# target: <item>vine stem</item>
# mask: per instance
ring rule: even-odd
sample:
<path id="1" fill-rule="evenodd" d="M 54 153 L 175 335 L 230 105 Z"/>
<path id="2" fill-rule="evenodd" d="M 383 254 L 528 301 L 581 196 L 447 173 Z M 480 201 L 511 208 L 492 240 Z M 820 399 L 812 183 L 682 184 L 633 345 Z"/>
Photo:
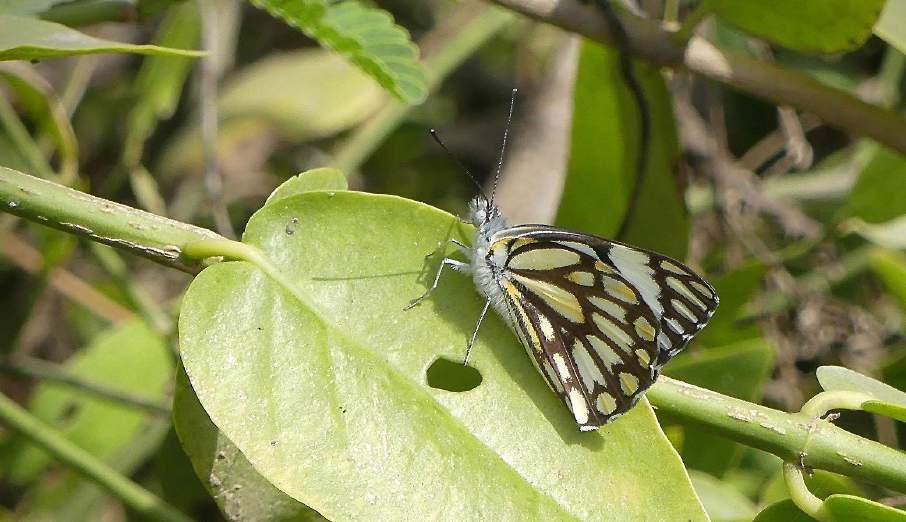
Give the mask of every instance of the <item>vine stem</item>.
<path id="1" fill-rule="evenodd" d="M 6 396 L 0 393 L 0 422 L 19 432 L 50 453 L 59 461 L 71 467 L 105 488 L 122 500 L 125 504 L 148 519 L 163 522 L 192 522 L 189 518 L 148 491 L 119 473 L 105 463 L 63 437 L 60 433 L 43 423 Z"/>
<path id="2" fill-rule="evenodd" d="M 647 396 L 652 405 L 682 422 L 700 425 L 730 439 L 774 454 L 788 462 L 799 462 L 808 467 L 835 472 L 869 481 L 899 491 L 906 491 L 906 455 L 894 449 L 845 431 L 826 420 L 814 418 L 811 414 L 819 412 L 823 406 L 842 408 L 841 396 L 836 396 L 810 408 L 809 412 L 788 413 L 727 396 L 662 376 L 648 392 Z"/>
<path id="3" fill-rule="evenodd" d="M 802 511 L 820 522 L 834 522 L 833 518 L 824 507 L 823 502 L 820 498 L 811 493 L 806 484 L 802 469 L 794 463 L 788 462 L 783 463 L 783 476 L 792 500 L 795 505 Z"/>
<path id="4" fill-rule="evenodd" d="M 689 37 L 666 30 L 656 21 L 622 12 L 620 16 L 629 39 L 629 47 L 636 57 L 667 67 L 682 68 L 777 104 L 793 106 L 816 115 L 831 126 L 870 137 L 906 155 L 906 118 L 897 113 L 865 102 L 841 90 L 827 86 L 804 74 L 772 63 L 721 50 L 703 38 L 694 36 Z M 493 0 L 493 2 L 541 21 L 546 22 L 605 44 L 614 45 L 614 35 L 604 16 L 576 0 Z"/>

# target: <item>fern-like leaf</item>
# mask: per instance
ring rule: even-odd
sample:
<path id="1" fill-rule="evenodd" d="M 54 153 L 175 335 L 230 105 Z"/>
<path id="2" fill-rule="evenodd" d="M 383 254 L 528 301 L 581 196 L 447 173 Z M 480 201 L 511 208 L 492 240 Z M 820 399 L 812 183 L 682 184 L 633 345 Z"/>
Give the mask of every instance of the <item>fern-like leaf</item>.
<path id="1" fill-rule="evenodd" d="M 392 16 L 383 10 L 364 6 L 354 0 L 348 0 L 331 5 L 322 0 L 250 0 L 254 4 L 319 42 L 322 46 L 332 49 L 360 68 L 396 97 L 407 103 L 417 103 L 423 100 L 427 93 L 427 85 L 424 71 L 418 60 L 418 50 L 405 29 L 395 24 Z"/>

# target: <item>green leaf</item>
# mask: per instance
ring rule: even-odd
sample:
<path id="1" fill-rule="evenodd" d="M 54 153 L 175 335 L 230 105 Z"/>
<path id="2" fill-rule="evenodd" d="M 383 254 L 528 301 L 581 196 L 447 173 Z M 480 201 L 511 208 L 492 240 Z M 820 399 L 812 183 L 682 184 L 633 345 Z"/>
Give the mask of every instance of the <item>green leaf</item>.
<path id="1" fill-rule="evenodd" d="M 731 396 L 758 403 L 761 391 L 773 367 L 774 351 L 772 345 L 760 338 L 702 351 L 684 353 L 665 367 L 664 374 L 683 381 Z M 685 426 L 682 449 L 683 460 L 688 467 L 704 471 L 716 476 L 724 476 L 738 456 L 740 446 L 731 440 L 715 435 L 707 430 L 692 426 Z"/>
<path id="2" fill-rule="evenodd" d="M 0 60 L 38 60 L 68 56 L 104 53 L 132 53 L 154 55 L 196 57 L 204 54 L 197 51 L 160 47 L 153 45 L 138 45 L 116 42 L 93 37 L 60 24 L 32 18 L 6 15 L 0 15 L 0 25 L 3 29 L 0 33 Z"/>
<path id="3" fill-rule="evenodd" d="M 412 104 L 421 102 L 427 96 L 427 83 L 424 71 L 418 61 L 418 48 L 410 41 L 408 31 L 395 24 L 390 14 L 383 10 L 365 6 L 354 0 L 349 0 L 334 4 L 329 4 L 322 0 L 250 0 L 254 4 L 318 41 L 322 46 L 332 49 L 373 78 L 384 88 L 402 101 Z"/>
<path id="4" fill-rule="evenodd" d="M 824 507 L 833 515 L 834 520 L 845 521 L 899 522 L 906 521 L 906 513 L 892 507 L 883 505 L 864 498 L 848 495 L 832 495 L 825 500 Z"/>
<path id="5" fill-rule="evenodd" d="M 436 265 L 424 260 L 457 227 L 457 219 L 432 207 L 395 197 L 342 191 L 306 193 L 280 199 L 260 209 L 249 222 L 243 240 L 259 249 L 292 284 L 283 288 L 247 262 L 226 262 L 207 268 L 193 281 L 183 301 L 179 327 L 181 356 L 195 393 L 215 425 L 230 439 L 261 475 L 285 493 L 332 519 L 382 520 L 418 517 L 509 519 L 594 519 L 605 513 L 610 520 L 705 520 L 679 459 L 660 430 L 646 402 L 598 432 L 580 433 L 567 409 L 547 387 L 511 331 L 496 317 L 487 317 L 473 352 L 473 363 L 484 379 L 478 387 L 462 394 L 429 387 L 425 373 L 438 358 L 459 361 L 483 303 L 468 279 L 450 273 L 427 303 L 407 312 L 402 309 L 426 288 L 418 274 L 432 272 Z M 297 221 L 294 234 L 286 234 L 286 225 Z"/>
<path id="6" fill-rule="evenodd" d="M 612 238 L 622 223 L 637 173 L 639 126 L 636 102 L 627 89 L 619 70 L 617 51 L 583 40 L 576 79 L 570 152 L 566 181 L 556 221 L 557 225 Z M 627 242 L 681 259 L 685 258 L 688 236 L 688 221 L 675 168 L 679 153 L 670 99 L 658 67 L 637 62 L 635 69 L 651 111 L 652 128 L 646 175 L 634 217 L 625 238 Z"/>
<path id="7" fill-rule="evenodd" d="M 747 522 L 753 519 L 756 512 L 754 504 L 747 497 L 731 486 L 706 473 L 690 470 L 689 475 L 694 487 L 712 522 Z"/>
<path id="8" fill-rule="evenodd" d="M 273 55 L 255 62 L 231 78 L 224 88 L 220 99 L 221 117 L 225 119 L 236 117 L 262 117 L 278 126 L 282 132 L 293 139 L 309 139 L 328 136 L 362 122 L 381 106 L 385 97 L 382 91 L 369 77 L 334 54 L 320 49 L 308 49 Z"/>
<path id="9" fill-rule="evenodd" d="M 289 179 L 274 190 L 267 200 L 265 204 L 269 204 L 283 198 L 309 191 L 323 190 L 332 191 L 346 190 L 348 187 L 346 178 L 342 172 L 337 169 L 331 168 L 319 168 L 306 171 Z"/>
<path id="10" fill-rule="evenodd" d="M 134 89 L 136 98 L 128 117 L 128 131 L 124 153 L 126 166 L 131 167 L 140 163 L 142 151 L 145 141 L 151 136 L 159 120 L 169 119 L 175 111 L 192 64 L 191 59 L 166 56 L 151 56 L 144 59 L 135 82 Z M 200 37 L 200 18 L 196 3 L 187 2 L 168 11 L 157 32 L 156 42 L 163 46 L 180 48 L 198 46 Z"/>
<path id="11" fill-rule="evenodd" d="M 888 0 L 885 4 L 880 18 L 874 28 L 874 33 L 901 53 L 906 53 L 906 33 L 902 30 L 906 22 L 906 3 L 901 0 Z"/>
<path id="12" fill-rule="evenodd" d="M 324 519 L 315 511 L 287 496 L 258 474 L 249 462 L 230 440 L 219 431 L 206 414 L 190 385 L 184 371 L 180 370 L 177 376 L 173 415 L 174 426 L 182 446 L 202 484 L 215 501 L 227 520 L 242 520 L 292 522 Z"/>
<path id="13" fill-rule="evenodd" d="M 72 0 L 0 0 L 0 14 L 7 15 L 31 15 L 41 13 L 58 4 L 68 2 Z"/>
<path id="14" fill-rule="evenodd" d="M 906 316 L 906 256 L 899 252 L 883 250 L 878 250 L 871 253 L 869 261 L 869 265 L 874 273 L 886 287 L 888 291 L 897 301 L 905 318 Z"/>
<path id="15" fill-rule="evenodd" d="M 814 522 L 814 520 L 799 509 L 791 500 L 787 499 L 768 506 L 760 512 L 753 520 L 753 522 Z"/>
<path id="16" fill-rule="evenodd" d="M 171 375 L 170 355 L 162 339 L 140 321 L 133 321 L 104 334 L 84 350 L 73 356 L 67 363 L 68 370 L 73 375 L 118 391 L 162 400 Z M 129 406 L 113 402 L 68 386 L 46 382 L 40 385 L 30 401 L 29 408 L 34 415 L 60 430 L 73 442 L 101 459 L 112 459 L 134 438 L 140 433 L 149 418 L 148 414 Z M 7 471 L 10 480 L 17 483 L 28 482 L 52 463 L 51 457 L 41 449 L 17 437 L 10 446 L 4 447 L 4 452 L 13 457 Z"/>
<path id="17" fill-rule="evenodd" d="M 704 0 L 700 7 L 703 12 L 710 12 L 745 31 L 790 49 L 805 52 L 836 53 L 855 49 L 861 46 L 871 34 L 873 26 L 880 16 L 885 0 L 799 0 L 792 2 L 781 0 Z"/>
<path id="18" fill-rule="evenodd" d="M 720 297 L 720 305 L 708 325 L 699 335 L 696 339 L 696 344 L 701 344 L 709 346 L 720 346 L 747 338 L 758 337 L 758 327 L 742 327 L 738 325 L 737 320 L 744 307 L 761 287 L 766 268 L 762 263 L 756 261 L 748 263 L 711 281 Z"/>
<path id="19" fill-rule="evenodd" d="M 906 193 L 906 159 L 900 154 L 889 149 L 878 146 L 873 156 L 861 171 L 857 181 L 837 218 L 859 218 L 868 223 L 883 223 L 906 214 L 906 198 L 890 198 L 891 194 Z"/>
<path id="20" fill-rule="evenodd" d="M 822 388 L 827 391 L 849 391 L 865 393 L 881 401 L 901 406 L 906 406 L 906 393 L 877 380 L 844 367 L 834 366 L 823 366 L 817 369 L 816 375 Z"/>

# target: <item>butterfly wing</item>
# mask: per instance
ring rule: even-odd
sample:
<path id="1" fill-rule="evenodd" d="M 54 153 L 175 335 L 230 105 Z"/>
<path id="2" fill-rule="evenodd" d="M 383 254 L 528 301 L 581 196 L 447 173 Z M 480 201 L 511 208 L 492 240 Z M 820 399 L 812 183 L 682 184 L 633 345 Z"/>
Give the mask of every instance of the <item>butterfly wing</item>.
<path id="1" fill-rule="evenodd" d="M 570 409 L 581 429 L 590 430 L 611 421 L 630 409 L 655 380 L 661 367 L 687 343 L 707 322 L 717 304 L 716 292 L 707 283 L 682 264 L 667 257 L 596 237 L 538 225 L 507 228 L 492 239 L 490 255 L 504 248 L 506 262 L 497 281 L 504 291 L 510 322 L 541 373 Z"/>

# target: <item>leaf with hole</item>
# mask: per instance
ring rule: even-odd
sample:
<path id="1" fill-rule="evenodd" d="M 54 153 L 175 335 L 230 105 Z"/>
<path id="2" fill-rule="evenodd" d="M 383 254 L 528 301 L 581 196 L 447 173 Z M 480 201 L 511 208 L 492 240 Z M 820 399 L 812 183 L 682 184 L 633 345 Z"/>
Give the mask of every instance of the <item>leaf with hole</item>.
<path id="1" fill-rule="evenodd" d="M 243 240 L 259 248 L 290 284 L 282 287 L 248 262 L 225 262 L 207 268 L 193 281 L 183 301 L 179 327 L 181 356 L 194 391 L 213 423 L 239 449 L 260 475 L 291 497 L 331 519 L 396 519 L 413 517 L 456 519 L 595 519 L 606 513 L 611 520 L 702 520 L 706 519 L 677 455 L 662 434 L 646 402 L 598 432 L 579 433 L 570 413 L 547 387 L 511 331 L 496 316 L 485 319 L 472 362 L 482 377 L 479 386 L 457 393 L 429 386 L 429 371 L 439 359 L 459 361 L 483 303 L 468 278 L 449 273 L 427 303 L 405 313 L 402 308 L 425 290 L 425 277 L 437 265 L 424 258 L 457 231 L 457 219 L 431 207 L 396 197 L 344 191 L 319 191 L 278 198 L 258 211 L 249 222 Z M 291 235 L 286 232 L 289 222 L 298 224 Z"/>

